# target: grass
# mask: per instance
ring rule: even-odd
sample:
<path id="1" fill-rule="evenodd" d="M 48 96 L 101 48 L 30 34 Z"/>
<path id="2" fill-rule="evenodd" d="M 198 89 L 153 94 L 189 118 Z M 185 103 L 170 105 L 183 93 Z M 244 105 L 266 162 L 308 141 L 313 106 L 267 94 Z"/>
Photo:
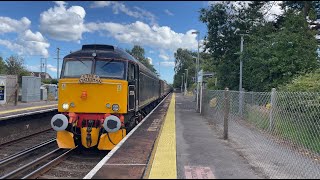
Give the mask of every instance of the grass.
<path id="1" fill-rule="evenodd" d="M 320 153 L 320 141 L 319 126 L 316 126 L 305 123 L 302 124 L 303 120 L 299 120 L 295 121 L 291 119 L 284 119 L 277 116 L 274 120 L 274 129 L 270 133 L 274 135 L 289 140 L 295 144 L 305 147 L 305 148 L 317 153 Z M 263 113 L 256 109 L 252 109 L 248 110 L 246 115 L 246 119 L 256 127 L 264 131 L 269 131 L 269 113 Z"/>

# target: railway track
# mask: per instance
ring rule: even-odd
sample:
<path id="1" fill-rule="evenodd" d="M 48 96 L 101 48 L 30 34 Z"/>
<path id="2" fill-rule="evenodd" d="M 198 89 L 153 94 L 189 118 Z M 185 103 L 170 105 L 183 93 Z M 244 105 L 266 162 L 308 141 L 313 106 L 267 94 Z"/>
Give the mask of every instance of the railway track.
<path id="1" fill-rule="evenodd" d="M 68 150 L 69 149 L 61 149 L 48 146 L 56 141 L 54 139 L 47 142 L 43 143 L 24 151 L 14 154 L 8 158 L 0 160 L 0 179 L 37 179 L 70 178 L 83 178 L 106 154 L 107 156 L 108 151 L 104 151 L 92 150 L 77 148 Z M 38 153 L 48 148 L 50 148 L 49 152 L 43 153 Z"/>
<path id="2" fill-rule="evenodd" d="M 8 142 L 1 144 L 0 145 L 0 161 L 1 163 L 1 159 L 8 158 L 6 157 L 10 156 L 15 153 L 28 149 L 28 147 L 31 147 L 35 145 L 36 144 L 42 144 L 40 143 L 47 141 L 48 139 L 52 139 L 56 136 L 55 131 L 50 128 L 40 132 L 30 135 Z"/>
<path id="3" fill-rule="evenodd" d="M 110 151 L 100 151 L 95 148 L 89 149 L 78 147 L 74 149 L 59 149 L 56 143 L 56 138 L 49 138 L 50 136 L 55 137 L 55 131 L 52 130 L 45 133 L 39 133 L 10 142 L 2 144 L 0 150 L 0 179 L 57 179 L 84 178 Z M 34 146 L 35 138 L 38 141 L 43 140 L 42 142 Z M 17 153 L 17 147 L 19 148 L 23 144 L 24 148 Z M 11 150 L 11 154 L 3 153 Z M 12 148 L 16 152 L 13 154 Z M 25 147 L 31 147 L 26 149 Z"/>

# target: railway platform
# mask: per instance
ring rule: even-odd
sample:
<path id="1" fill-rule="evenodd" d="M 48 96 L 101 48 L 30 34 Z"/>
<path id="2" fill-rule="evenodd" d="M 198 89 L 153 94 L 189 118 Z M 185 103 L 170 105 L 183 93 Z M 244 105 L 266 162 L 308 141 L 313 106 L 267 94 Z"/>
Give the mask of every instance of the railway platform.
<path id="1" fill-rule="evenodd" d="M 85 179 L 103 179 L 108 178 L 117 179 L 121 178 L 136 179 L 221 179 L 229 178 L 252 179 L 260 179 L 264 177 L 256 171 L 233 149 L 210 128 L 200 114 L 195 111 L 195 104 L 193 96 L 184 96 L 180 93 L 176 93 L 171 95 L 158 107 L 154 111 L 141 125 L 132 135 L 128 134 L 124 143 L 120 143 L 92 170 L 87 175 Z"/>
<path id="2" fill-rule="evenodd" d="M 42 112 L 55 110 L 57 107 L 57 101 L 40 101 L 38 102 L 27 102 L 29 103 L 20 102 L 16 105 L 18 106 L 11 105 L 13 104 L 0 105 L 0 120 L 3 120 L 9 118 L 22 116 L 24 115 L 37 113 Z"/>

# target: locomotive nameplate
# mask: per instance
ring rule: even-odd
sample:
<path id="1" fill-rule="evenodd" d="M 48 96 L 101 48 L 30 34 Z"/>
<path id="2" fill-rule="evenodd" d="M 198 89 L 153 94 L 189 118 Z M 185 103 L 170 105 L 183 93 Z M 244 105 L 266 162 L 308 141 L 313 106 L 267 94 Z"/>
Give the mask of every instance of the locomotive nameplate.
<path id="1" fill-rule="evenodd" d="M 81 75 L 81 76 L 79 80 L 79 83 L 94 83 L 101 84 L 102 82 L 99 76 L 98 75 L 90 74 L 85 74 Z"/>

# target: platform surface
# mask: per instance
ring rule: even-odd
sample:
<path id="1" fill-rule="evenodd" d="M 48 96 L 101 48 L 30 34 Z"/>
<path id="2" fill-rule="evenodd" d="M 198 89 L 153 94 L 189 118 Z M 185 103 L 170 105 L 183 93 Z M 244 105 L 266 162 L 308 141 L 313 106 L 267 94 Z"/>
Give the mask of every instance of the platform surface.
<path id="1" fill-rule="evenodd" d="M 19 114 L 24 113 L 42 110 L 57 108 L 57 101 L 41 101 L 37 102 L 27 102 L 29 103 L 20 102 L 16 105 L 18 106 L 11 105 L 13 104 L 0 105 L 0 118 L 3 117 Z"/>
<path id="2" fill-rule="evenodd" d="M 208 127 L 204 118 L 202 118 L 200 114 L 195 112 L 195 106 L 194 97 L 190 96 L 184 96 L 180 93 L 176 93 L 174 98 L 171 101 L 161 133 L 158 138 L 159 138 L 158 148 L 155 148 L 156 154 L 153 160 L 151 169 L 148 178 L 153 179 L 159 178 L 164 179 L 230 179 L 228 178 L 237 179 L 259 179 L 264 177 L 260 174 L 255 172 L 245 160 L 231 148 L 227 144 L 227 142 L 221 139 L 212 129 Z"/>

